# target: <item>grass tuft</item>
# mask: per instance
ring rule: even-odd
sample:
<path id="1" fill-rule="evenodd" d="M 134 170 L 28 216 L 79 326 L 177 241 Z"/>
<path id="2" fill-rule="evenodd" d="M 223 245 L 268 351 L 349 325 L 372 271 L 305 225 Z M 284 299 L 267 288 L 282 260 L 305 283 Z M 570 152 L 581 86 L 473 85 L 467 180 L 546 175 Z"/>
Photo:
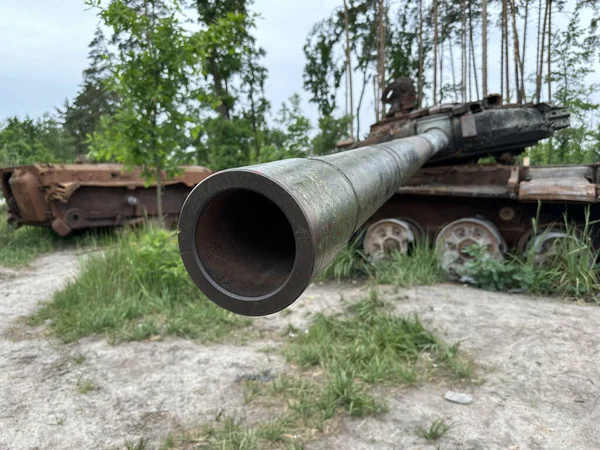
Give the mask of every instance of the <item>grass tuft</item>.
<path id="1" fill-rule="evenodd" d="M 401 287 L 408 287 L 416 285 L 431 285 L 445 280 L 444 272 L 438 262 L 435 251 L 427 242 L 419 242 L 412 250 L 410 254 L 391 253 L 386 260 L 377 262 L 370 262 L 360 248 L 360 238 L 349 243 L 336 257 L 320 275 L 318 280 L 334 280 L 338 282 L 354 279 L 368 279 L 379 284 L 391 284 Z"/>
<path id="2" fill-rule="evenodd" d="M 95 383 L 90 379 L 79 379 L 77 383 L 77 387 L 78 393 L 84 395 L 90 392 L 98 389 Z"/>
<path id="3" fill-rule="evenodd" d="M 435 441 L 439 439 L 447 433 L 452 427 L 452 425 L 447 424 L 443 418 L 439 418 L 432 423 L 428 429 L 423 429 L 419 430 L 422 437 L 423 437 L 428 441 Z"/>
<path id="4" fill-rule="evenodd" d="M 410 254 L 392 253 L 388 259 L 371 266 L 371 277 L 375 279 L 379 284 L 390 284 L 401 287 L 409 287 L 417 285 L 430 285 L 442 282 L 446 279 L 443 269 L 440 265 L 434 248 L 427 241 L 417 243 Z"/>
<path id="5" fill-rule="evenodd" d="M 159 229 L 150 229 L 137 233 L 131 232 L 118 237 L 114 245 L 101 254 L 92 255 L 82 263 L 80 274 L 49 302 L 44 304 L 28 321 L 33 325 L 39 325 L 50 319 L 50 327 L 64 342 L 71 342 L 92 334 L 107 334 L 112 341 L 158 339 L 171 335 L 210 341 L 220 338 L 235 329 L 249 325 L 250 320 L 231 313 L 215 305 L 203 296 L 190 280 L 182 264 L 173 233 Z"/>
<path id="6" fill-rule="evenodd" d="M 427 353 L 435 364 L 450 370 L 459 376 L 458 372 L 452 370 L 452 364 L 456 358 L 458 346 L 449 346 L 435 336 L 422 325 L 417 316 L 407 317 L 397 317 L 388 312 L 390 307 L 379 299 L 376 292 L 372 291 L 369 296 L 348 307 L 347 314 L 341 317 L 317 316 L 306 334 L 299 335 L 287 348 L 286 357 L 303 368 L 318 366 L 325 368 L 331 367 L 338 371 L 353 373 L 356 378 L 368 383 L 386 381 L 412 384 L 417 380 L 416 370 L 423 354 Z"/>
<path id="7" fill-rule="evenodd" d="M 338 282 L 365 277 L 369 274 L 368 265 L 365 254 L 361 250 L 361 241 L 360 237 L 350 242 L 321 273 L 317 279 L 318 281 L 329 280 L 334 280 Z"/>
<path id="8" fill-rule="evenodd" d="M 539 252 L 534 248 L 529 248 L 525 257 L 512 256 L 506 261 L 500 262 L 486 256 L 485 249 L 475 246 L 466 251 L 473 257 L 465 266 L 465 272 L 475 283 L 479 287 L 489 290 L 505 290 L 516 289 L 538 295 L 553 295 L 573 299 L 600 302 L 600 278 L 599 274 L 600 264 L 598 253 L 594 250 L 592 224 L 589 218 L 589 209 L 587 209 L 587 215 L 582 228 L 573 225 L 566 218 L 560 227 L 567 236 L 553 241 L 544 258 L 540 258 Z M 544 236 L 547 231 L 539 235 Z"/>

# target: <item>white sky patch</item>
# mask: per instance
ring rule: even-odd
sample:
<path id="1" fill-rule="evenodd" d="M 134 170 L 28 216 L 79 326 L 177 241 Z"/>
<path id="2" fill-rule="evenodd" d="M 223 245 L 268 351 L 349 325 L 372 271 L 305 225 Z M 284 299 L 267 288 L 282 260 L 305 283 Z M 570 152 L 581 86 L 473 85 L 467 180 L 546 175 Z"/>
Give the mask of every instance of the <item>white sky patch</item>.
<path id="1" fill-rule="evenodd" d="M 88 45 L 92 38 L 98 21 L 95 10 L 87 10 L 83 0 L 3 0 L 0 9 L 0 120 L 10 115 L 37 117 L 62 105 L 66 98 L 73 99 L 82 80 L 82 72 L 87 66 Z M 256 0 L 253 9 L 262 16 L 257 22 L 256 36 L 258 43 L 267 50 L 265 63 L 269 71 L 266 92 L 275 113 L 283 102 L 296 92 L 301 94 L 305 112 L 315 127 L 318 116 L 316 106 L 308 103 L 308 94 L 303 91 L 302 74 L 305 61 L 303 48 L 308 34 L 315 22 L 330 15 L 333 10 L 341 5 L 341 0 L 313 0 L 291 1 Z M 496 29 L 491 29 L 489 39 L 489 84 L 492 91 L 499 91 L 499 36 Z M 368 87 L 361 115 L 361 135 L 368 130 L 368 125 L 374 121 L 373 90 Z M 528 53 L 528 71 L 534 65 L 536 12 L 530 21 Z M 344 108 L 344 90 L 342 82 L 338 103 L 340 113 Z M 359 92 L 362 81 L 357 72 L 354 78 L 354 91 Z M 460 70 L 460 55 L 455 47 L 456 69 Z M 565 18 L 556 16 L 556 25 L 566 26 Z M 449 64 L 446 62 L 445 77 L 449 77 Z M 479 48 L 476 57 L 480 64 Z"/>

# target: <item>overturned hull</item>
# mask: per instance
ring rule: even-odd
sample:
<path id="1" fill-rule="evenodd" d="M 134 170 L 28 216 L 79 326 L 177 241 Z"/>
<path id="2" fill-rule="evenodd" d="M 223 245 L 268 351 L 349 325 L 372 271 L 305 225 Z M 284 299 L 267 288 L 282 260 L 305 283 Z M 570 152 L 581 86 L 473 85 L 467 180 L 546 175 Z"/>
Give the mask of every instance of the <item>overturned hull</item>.
<path id="1" fill-rule="evenodd" d="M 8 207 L 8 221 L 15 226 L 28 225 L 50 227 L 59 235 L 66 236 L 74 230 L 101 227 L 115 227 L 140 222 L 146 217 L 156 216 L 156 183 L 146 185 L 139 169 L 126 171 L 122 165 L 114 164 L 78 164 L 56 165 L 41 164 L 35 165 L 0 168 L 0 185 Z M 177 178 L 163 181 L 163 213 L 167 222 L 175 223 L 184 201 L 192 188 L 212 173 L 208 168 L 195 166 L 183 168 L 183 173 Z"/>

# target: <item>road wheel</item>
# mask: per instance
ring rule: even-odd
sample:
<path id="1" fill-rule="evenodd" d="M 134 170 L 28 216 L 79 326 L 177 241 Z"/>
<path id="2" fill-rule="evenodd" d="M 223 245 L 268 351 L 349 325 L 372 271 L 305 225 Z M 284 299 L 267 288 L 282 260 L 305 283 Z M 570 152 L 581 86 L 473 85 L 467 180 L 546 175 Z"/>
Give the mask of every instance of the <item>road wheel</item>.
<path id="1" fill-rule="evenodd" d="M 462 270 L 466 262 L 473 258 L 465 252 L 468 248 L 474 245 L 483 246 L 490 257 L 499 260 L 503 260 L 506 250 L 506 245 L 496 226 L 489 221 L 477 218 L 464 218 L 452 222 L 445 226 L 437 235 L 435 244 L 439 259 L 442 267 L 449 277 L 456 279 L 462 275 Z"/>

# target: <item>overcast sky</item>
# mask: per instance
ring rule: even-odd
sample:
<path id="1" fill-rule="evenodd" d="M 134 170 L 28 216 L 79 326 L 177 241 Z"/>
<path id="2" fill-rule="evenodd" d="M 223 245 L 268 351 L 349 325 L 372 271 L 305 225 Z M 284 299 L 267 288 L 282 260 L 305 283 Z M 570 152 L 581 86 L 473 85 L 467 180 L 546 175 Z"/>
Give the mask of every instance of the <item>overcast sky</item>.
<path id="1" fill-rule="evenodd" d="M 91 40 L 98 21 L 94 11 L 85 11 L 84 0 L 0 0 L 0 119 L 12 115 L 37 117 L 46 112 L 54 112 L 54 108 L 63 104 L 65 98 L 72 99 L 78 90 L 82 71 L 87 65 L 88 44 Z M 341 4 L 341 0 L 255 0 L 254 10 L 261 14 L 256 33 L 259 44 L 267 50 L 266 65 L 269 70 L 269 78 L 266 91 L 275 111 L 293 92 L 302 92 L 302 71 L 305 60 L 302 48 L 308 33 L 315 22 L 331 13 L 334 8 Z M 499 69 L 499 57 L 493 49 L 500 46 L 493 30 L 490 35 L 489 82 L 491 89 L 497 89 Z M 306 102 L 307 95 L 303 95 L 305 112 L 316 126 L 316 108 Z M 363 124 L 373 122 L 371 94 L 364 115 Z M 565 23 L 562 17 L 555 17 L 553 21 Z M 532 48 L 528 55 L 534 54 L 536 48 Z"/>
<path id="2" fill-rule="evenodd" d="M 98 21 L 93 11 L 85 11 L 84 0 L 0 0 L 0 119 L 12 115 L 36 117 L 61 105 L 66 98 L 72 99 L 75 95 L 82 78 L 81 72 L 87 67 L 88 44 L 91 40 Z M 266 64 L 269 70 L 267 94 L 275 109 L 293 93 L 302 91 L 302 71 L 304 63 L 303 46 L 308 33 L 315 22 L 328 15 L 339 2 L 338 0 L 305 0 L 294 2 L 287 0 L 256 0 L 254 10 L 262 14 L 256 34 L 259 42 L 267 51 Z M 316 116 L 315 108 L 306 103 L 305 111 L 314 120 Z"/>

